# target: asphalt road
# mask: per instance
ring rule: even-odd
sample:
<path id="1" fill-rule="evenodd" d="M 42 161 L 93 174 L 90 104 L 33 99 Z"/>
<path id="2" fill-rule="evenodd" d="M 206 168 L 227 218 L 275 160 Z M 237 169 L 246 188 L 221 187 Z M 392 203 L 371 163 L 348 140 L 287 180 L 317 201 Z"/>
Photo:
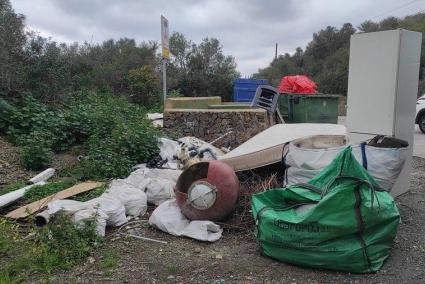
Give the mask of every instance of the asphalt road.
<path id="1" fill-rule="evenodd" d="M 417 125 L 415 125 L 415 137 L 413 143 L 413 156 L 424 158 L 425 158 L 425 134 L 422 133 Z"/>

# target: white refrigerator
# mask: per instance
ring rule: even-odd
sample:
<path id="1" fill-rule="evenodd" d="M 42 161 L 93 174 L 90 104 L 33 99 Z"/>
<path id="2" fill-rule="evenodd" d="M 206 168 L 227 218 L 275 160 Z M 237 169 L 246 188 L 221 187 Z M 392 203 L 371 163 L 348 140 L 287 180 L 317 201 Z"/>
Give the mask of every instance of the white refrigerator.
<path id="1" fill-rule="evenodd" d="M 414 131 L 414 124 L 415 108 L 417 96 L 422 35 L 421 33 L 400 29 L 387 31 L 355 34 L 351 36 L 350 49 L 349 74 L 347 98 L 347 114 L 346 123 L 348 136 L 351 142 L 358 142 L 379 135 L 391 136 L 408 141 L 409 145 L 405 165 L 398 179 L 391 192 L 392 196 L 397 196 L 409 190 Z"/>

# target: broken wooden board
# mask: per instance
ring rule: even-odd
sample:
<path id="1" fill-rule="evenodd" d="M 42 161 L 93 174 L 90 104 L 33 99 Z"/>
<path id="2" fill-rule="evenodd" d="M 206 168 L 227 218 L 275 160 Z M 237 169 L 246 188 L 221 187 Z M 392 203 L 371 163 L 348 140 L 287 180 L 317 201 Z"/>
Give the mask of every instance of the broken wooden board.
<path id="1" fill-rule="evenodd" d="M 240 171 L 258 168 L 264 166 L 280 162 L 282 158 L 282 151 L 285 144 L 294 140 L 313 135 L 346 135 L 346 129 L 344 125 L 313 123 L 300 123 L 298 124 L 277 124 L 261 132 L 230 152 L 218 158 L 220 160 L 228 164 L 236 171 Z"/>
<path id="2" fill-rule="evenodd" d="M 16 219 L 24 218 L 46 207 L 49 202 L 56 200 L 64 199 L 102 186 L 105 183 L 101 182 L 97 182 L 89 181 L 87 182 L 81 183 L 73 186 L 67 189 L 61 191 L 39 200 L 19 208 L 13 211 L 9 212 L 6 216 L 7 218 Z"/>

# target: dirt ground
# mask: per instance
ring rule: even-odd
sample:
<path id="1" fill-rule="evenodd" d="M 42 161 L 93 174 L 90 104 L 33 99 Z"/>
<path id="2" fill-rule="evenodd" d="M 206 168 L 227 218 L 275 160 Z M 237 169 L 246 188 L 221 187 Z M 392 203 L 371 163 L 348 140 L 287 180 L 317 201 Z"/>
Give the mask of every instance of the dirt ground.
<path id="1" fill-rule="evenodd" d="M 425 283 L 425 159 L 415 157 L 413 162 L 414 170 L 411 177 L 411 191 L 396 199 L 402 219 L 392 254 L 380 272 L 373 274 L 354 274 L 298 267 L 288 264 L 278 262 L 261 255 L 250 228 L 246 231 L 225 231 L 221 240 L 211 244 L 200 242 L 185 238 L 174 237 L 151 228 L 143 220 L 129 226 L 133 233 L 168 242 L 164 244 L 137 239 L 117 234 L 116 230 L 112 230 L 107 233 L 106 245 L 85 262 L 70 271 L 59 272 L 50 279 L 53 283 L 137 283 Z M 105 269 L 105 259 L 108 254 L 113 256 L 116 263 Z"/>
<path id="2" fill-rule="evenodd" d="M 18 148 L 14 147 L 4 139 L 5 138 L 0 137 L 0 187 L 4 185 L 16 182 L 20 180 L 26 180 L 34 176 L 33 172 L 25 170 L 21 165 L 20 167 L 20 161 Z"/>
<path id="3" fill-rule="evenodd" d="M 20 159 L 20 154 L 18 148 L 13 146 L 6 141 L 4 137 L 0 137 L 0 190 L 2 186 L 20 181 L 24 181 L 29 179 L 37 174 L 36 172 L 26 170 L 22 165 Z M 68 153 L 53 154 L 52 167 L 59 171 L 64 170 L 70 167 L 77 162 L 76 157 Z"/>

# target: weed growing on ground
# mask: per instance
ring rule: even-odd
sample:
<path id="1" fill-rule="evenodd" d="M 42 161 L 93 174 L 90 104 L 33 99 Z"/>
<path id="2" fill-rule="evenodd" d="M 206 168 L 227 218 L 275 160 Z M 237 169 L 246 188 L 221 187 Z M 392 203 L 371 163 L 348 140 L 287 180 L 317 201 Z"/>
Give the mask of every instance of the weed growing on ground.
<path id="1" fill-rule="evenodd" d="M 60 212 L 52 217 L 48 225 L 40 229 L 32 228 L 26 238 L 23 238 L 18 224 L 10 222 L 4 219 L 0 219 L 0 283 L 7 283 L 24 282 L 30 274 L 36 272 L 49 274 L 56 269 L 67 269 L 86 258 L 94 248 L 98 247 L 103 243 L 102 238 L 96 234 L 96 225 L 94 219 L 87 220 L 83 226 L 78 226 L 72 221 L 70 217 Z"/>
<path id="2" fill-rule="evenodd" d="M 36 242 L 41 249 L 39 255 L 40 263 L 44 264 L 44 272 L 51 272 L 52 269 L 56 267 L 66 269 L 77 263 L 87 257 L 92 249 L 99 246 L 102 242 L 102 240 L 96 233 L 96 224 L 94 218 L 86 221 L 83 226 L 78 226 L 72 221 L 70 217 L 61 212 L 54 215 L 48 224 L 49 225 L 42 228 L 37 235 Z"/>
<path id="3" fill-rule="evenodd" d="M 116 268 L 119 262 L 119 257 L 116 251 L 112 250 L 113 251 L 108 251 L 103 254 L 101 259 L 99 262 L 99 268 L 106 274 L 108 274 L 112 269 Z"/>
<path id="4" fill-rule="evenodd" d="M 33 202 L 68 188 L 75 184 L 75 180 L 70 179 L 66 179 L 66 180 L 56 182 L 48 183 L 44 185 L 38 185 L 33 187 L 29 189 L 25 192 L 24 197 L 28 202 Z"/>
<path id="5" fill-rule="evenodd" d="M 178 267 L 175 265 L 172 265 L 168 266 L 168 272 L 172 274 L 176 274 L 178 271 Z"/>
<path id="6" fill-rule="evenodd" d="M 4 195 L 5 194 L 19 189 L 26 186 L 26 182 L 22 181 L 20 181 L 7 185 L 0 189 L 0 195 Z"/>
<path id="7" fill-rule="evenodd" d="M 102 186 L 86 192 L 78 194 L 69 198 L 70 199 L 77 201 L 84 202 L 98 197 L 104 193 L 107 187 L 106 183 L 105 185 Z"/>

